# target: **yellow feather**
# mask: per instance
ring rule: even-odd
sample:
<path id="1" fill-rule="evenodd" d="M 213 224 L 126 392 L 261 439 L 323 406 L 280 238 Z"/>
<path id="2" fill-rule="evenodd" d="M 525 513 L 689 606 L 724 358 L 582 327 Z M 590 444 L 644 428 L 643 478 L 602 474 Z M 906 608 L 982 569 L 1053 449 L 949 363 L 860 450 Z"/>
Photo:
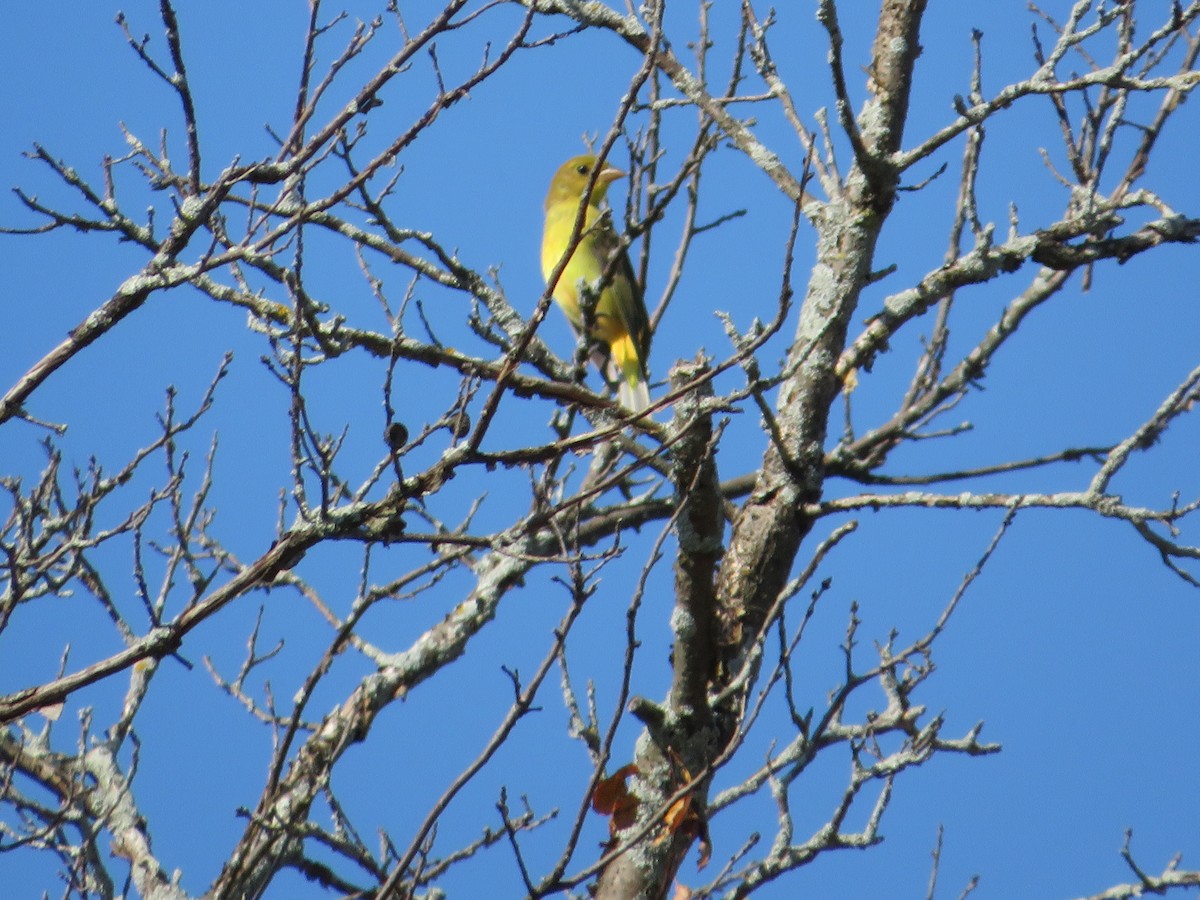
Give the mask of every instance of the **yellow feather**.
<path id="1" fill-rule="evenodd" d="M 607 351 L 606 378 L 617 383 L 619 402 L 636 413 L 649 406 L 647 359 L 650 343 L 649 321 L 641 293 L 627 257 L 602 208 L 609 183 L 624 174 L 606 163 L 600 170 L 586 203 L 580 236 L 552 294 L 577 333 L 585 329 L 579 294 L 579 282 L 596 288 L 615 254 L 619 255 L 595 305 L 591 334 Z M 548 280 L 570 248 L 573 229 L 597 160 L 591 156 L 579 156 L 565 162 L 554 175 L 545 203 L 546 217 L 541 253 L 543 276 Z"/>

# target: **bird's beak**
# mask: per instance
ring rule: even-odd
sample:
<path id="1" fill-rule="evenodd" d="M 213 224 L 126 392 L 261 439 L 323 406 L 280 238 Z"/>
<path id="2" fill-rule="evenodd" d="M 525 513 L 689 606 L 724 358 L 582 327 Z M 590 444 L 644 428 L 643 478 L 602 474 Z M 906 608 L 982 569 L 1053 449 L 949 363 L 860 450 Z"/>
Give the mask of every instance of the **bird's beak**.
<path id="1" fill-rule="evenodd" d="M 599 183 L 606 186 L 615 180 L 624 177 L 625 173 L 610 164 L 606 162 L 603 169 L 598 173 L 597 178 Z"/>

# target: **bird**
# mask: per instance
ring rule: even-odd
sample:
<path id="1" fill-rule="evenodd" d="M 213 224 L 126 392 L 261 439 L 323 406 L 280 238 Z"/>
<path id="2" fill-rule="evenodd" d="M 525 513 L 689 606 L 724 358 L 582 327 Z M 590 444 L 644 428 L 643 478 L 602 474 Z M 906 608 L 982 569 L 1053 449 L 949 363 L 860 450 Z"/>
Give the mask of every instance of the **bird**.
<path id="1" fill-rule="evenodd" d="M 641 291 L 627 254 L 603 206 L 610 183 L 626 174 L 607 162 L 601 164 L 594 155 L 579 155 L 564 162 L 553 175 L 545 202 L 545 224 L 541 252 L 542 273 L 547 282 L 570 248 L 574 226 L 590 182 L 582 224 L 575 247 L 553 289 L 553 296 L 577 334 L 583 333 L 585 324 L 580 302 L 580 281 L 598 291 L 590 332 L 601 354 L 596 362 L 608 381 L 617 385 L 619 403 L 632 412 L 643 412 L 649 405 L 647 361 L 651 339 L 649 319 Z"/>

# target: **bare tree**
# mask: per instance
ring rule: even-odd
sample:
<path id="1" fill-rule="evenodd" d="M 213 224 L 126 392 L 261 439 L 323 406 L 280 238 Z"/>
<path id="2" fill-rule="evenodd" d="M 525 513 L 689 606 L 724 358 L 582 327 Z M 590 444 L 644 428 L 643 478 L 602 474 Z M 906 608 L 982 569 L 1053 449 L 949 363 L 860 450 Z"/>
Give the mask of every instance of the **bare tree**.
<path id="1" fill-rule="evenodd" d="M 105 158 L 97 173 L 38 144 L 30 155 L 72 200 L 17 191 L 33 223 L 5 228 L 6 243 L 79 231 L 137 248 L 139 264 L 63 339 L 2 389 L 0 425 L 17 442 L 44 442 L 41 471 L 6 465 L 0 550 L 0 648 L 20 653 L 18 620 L 32 620 L 64 648 L 58 670 L 0 696 L 0 851 L 56 857 L 70 896 L 192 896 L 150 842 L 159 826 L 137 787 L 148 698 L 168 673 L 203 661 L 215 692 L 263 727 L 258 750 L 270 756 L 218 872 L 185 876 L 210 879 L 206 897 L 261 897 L 294 871 L 333 896 L 434 897 L 455 867 L 483 853 L 506 855 L 530 897 L 741 897 L 840 848 L 870 848 L 882 839 L 893 792 L 909 771 L 943 757 L 996 754 L 977 727 L 951 734 L 925 694 L 938 638 L 1013 522 L 1030 510 L 1079 511 L 1125 523 L 1181 579 L 1196 586 L 1199 548 L 1182 537 L 1200 506 L 1184 470 L 1175 496 L 1147 506 L 1122 499 L 1121 480 L 1200 399 L 1200 366 L 1146 404 L 1142 424 L 1101 444 L 1048 447 L 1028 458 L 982 458 L 950 419 L 1042 308 L 1101 283 L 1110 268 L 1200 237 L 1200 222 L 1144 183 L 1150 160 L 1200 78 L 1200 4 L 1078 1 L 1064 11 L 1033 9 L 1032 61 L 1021 78 L 989 88 L 982 34 L 974 35 L 974 72 L 934 129 L 909 121 L 920 78 L 925 0 L 882 0 L 865 70 L 843 58 L 845 3 L 815 3 L 828 63 L 820 90 L 795 91 L 774 13 L 748 0 L 719 34 L 703 1 L 689 20 L 660 0 L 629 8 L 576 0 L 449 1 L 431 16 L 395 4 L 359 25 L 311 0 L 294 106 L 270 156 L 221 157 L 208 147 L 189 70 L 199 65 L 171 2 L 161 0 L 161 41 L 138 38 L 146 23 L 118 20 L 136 57 L 174 96 L 184 128 L 157 138 L 126 131 L 127 153 Z M 618 211 L 644 281 L 653 260 L 671 260 L 651 320 L 668 324 L 700 243 L 746 211 L 704 208 L 716 161 L 766 175 L 746 207 L 785 198 L 791 225 L 760 237 L 774 287 L 742 298 L 698 298 L 705 309 L 724 310 L 725 349 L 668 365 L 647 415 L 628 415 L 586 368 L 590 347 L 560 356 L 538 334 L 553 301 L 511 296 L 473 248 L 415 225 L 401 198 L 413 145 L 438 141 L 437 121 L 514 66 L 572 46 L 627 59 L 627 85 L 594 152 L 630 161 L 631 202 Z M 41 399 L 55 381 L 101 377 L 82 350 L 115 339 L 144 306 L 183 294 L 247 316 L 240 334 L 263 360 L 263 404 L 286 409 L 288 454 L 275 533 L 229 534 L 217 525 L 220 455 L 213 431 L 255 426 L 256 410 L 221 417 L 227 355 L 200 400 L 185 404 L 171 389 L 156 434 L 119 465 L 75 468 Z M 829 587 L 821 573 L 830 553 L 854 553 L 857 512 L 996 510 L 996 533 L 923 634 L 862 649 L 854 607 L 843 630 L 839 684 L 806 684 L 796 662 Z M 502 610 L 534 594 L 558 625 L 530 631 L 501 706 L 470 698 L 491 733 L 427 808 L 406 810 L 404 832 L 362 814 L 339 787 L 358 747 L 373 747 L 382 784 L 393 742 L 380 722 L 406 698 L 441 688 L 453 706 L 453 663 L 485 639 Z M 1067 198 L 1056 218 L 1029 226 L 1014 207 L 1000 229 L 980 211 L 979 179 L 993 172 L 985 136 L 1026 106 L 1053 112 L 1060 143 L 1043 170 Z M 546 809 L 518 797 L 537 784 L 544 763 L 508 770 L 492 823 L 461 820 L 457 799 L 527 729 L 577 747 L 589 772 Z M 903 284 L 877 251 L 902 194 L 940 189 L 953 153 L 959 178 L 942 262 Z M 913 374 L 885 415 L 855 413 L 856 386 L 887 350 L 909 354 Z M 112 633 L 69 651 L 51 609 L 69 595 L 100 610 Z M 1200 871 L 1140 866 L 1125 846 L 1133 880 L 1094 895 L 1114 898 L 1200 885 Z M 369 373 L 368 416 L 330 407 L 328 386 L 347 360 Z M 222 661 L 205 629 L 257 608 L 240 666 Z M 613 641 L 604 671 L 573 663 L 592 641 L 579 623 L 603 602 Z M 814 762 L 834 757 L 851 763 L 832 809 L 811 809 Z M 717 848 L 709 834 L 731 812 L 767 795 L 775 812 Z M 988 328 L 960 327 L 972 297 L 990 283 L 1008 298 Z M 670 628 L 669 684 L 649 697 L 643 667 L 668 653 L 650 630 Z M 447 749 L 448 735 L 408 735 L 418 771 Z M 325 624 L 317 646 L 312 618 L 263 621 L 282 604 L 315 612 Z M 380 625 L 397 608 L 417 610 L 414 636 Z M 687 889 L 675 878 L 690 851 L 709 868 Z M 384 431 L 368 466 L 347 444 Z M 273 669 L 286 643 L 301 647 L 302 669 Z M 480 61 L 470 72 L 445 63 L 471 50 Z M 345 298 L 351 289 L 375 302 L 369 316 Z M 67 706 L 81 717 L 76 733 L 58 721 Z M 431 75 L 437 86 L 426 104 L 414 104 Z M 135 592 L 114 588 L 132 568 Z M 530 715 L 553 705 L 563 719 Z"/>

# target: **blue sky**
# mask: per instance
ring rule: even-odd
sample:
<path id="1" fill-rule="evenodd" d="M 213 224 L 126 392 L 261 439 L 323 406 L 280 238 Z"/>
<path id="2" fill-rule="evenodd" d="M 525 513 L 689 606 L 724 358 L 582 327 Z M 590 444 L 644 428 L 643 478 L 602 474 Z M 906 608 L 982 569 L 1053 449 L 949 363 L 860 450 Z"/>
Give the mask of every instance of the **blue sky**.
<path id="1" fill-rule="evenodd" d="M 1129 526 L 1080 512 L 1022 512 L 936 645 L 937 671 L 919 696 L 956 737 L 983 719 L 983 739 L 1003 743 L 1004 753 L 982 759 L 943 757 L 899 779 L 878 848 L 827 856 L 762 891 L 761 897 L 924 896 L 938 824 L 946 827 L 938 896 L 956 896 L 974 873 L 982 877 L 975 897 L 1072 897 L 1132 879 L 1117 852 L 1129 827 L 1138 862 L 1155 874 L 1178 852 L 1187 868 L 1199 867 L 1198 784 L 1200 595 L 1166 570 Z M 1121 440 L 1197 365 L 1196 248 L 1171 246 L 1122 266 L 1099 266 L 1091 292 L 1072 286 L 1027 321 L 976 392 L 944 424 L 971 421 L 971 433 L 903 448 L 888 465 L 889 474 L 928 473 Z M 68 465 L 117 467 L 154 436 L 167 385 L 176 385 L 180 410 L 194 409 L 227 350 L 235 355 L 211 416 L 186 438 L 193 490 L 215 429 L 217 534 L 245 561 L 270 546 L 287 477 L 287 396 L 259 360 L 268 348 L 239 312 L 182 289 L 158 297 L 51 378 L 30 403 L 34 416 L 71 425 L 59 443 Z M 493 270 L 514 307 L 531 312 L 543 287 L 538 262 L 542 198 L 550 172 L 610 123 L 639 57 L 597 33 L 518 53 L 511 65 L 448 111 L 405 154 L 392 209 L 404 226 L 430 231 L 477 271 Z M 289 698 L 330 639 L 326 623 L 300 598 L 279 590 L 238 602 L 196 632 L 185 652 L 196 669 L 165 663 L 138 724 L 144 742 L 136 791 L 163 862 L 196 894 L 211 882 L 242 827 L 234 809 L 254 804 L 270 754 L 270 735 L 214 686 L 201 660 L 232 676 L 261 607 L 263 643 L 287 642 L 265 673 L 277 698 Z M 45 167 L 20 157 L 35 142 L 98 182 L 101 157 L 126 152 L 120 122 L 150 145 L 166 127 L 172 156 L 184 158 L 179 114 L 170 94 L 129 51 L 106 3 L 50 3 L 9 9 L 0 40 L 0 186 L 19 186 L 49 203 L 74 203 Z M 463 659 L 381 718 L 370 742 L 349 752 L 335 786 L 355 814 L 403 839 L 496 726 L 512 692 L 501 665 L 530 673 L 546 650 L 567 598 L 545 573 L 512 595 Z M 802 648 L 805 696 L 817 707 L 840 675 L 838 647 L 852 603 L 858 604 L 862 664 L 894 627 L 908 641 L 927 630 L 1000 526 L 1000 513 L 888 511 L 859 515 L 860 530 L 833 553 L 819 574 L 833 579 Z M 654 344 L 652 375 L 661 379 L 674 359 L 729 352 L 716 309 L 742 328 L 773 313 L 791 208 L 735 149 L 722 148 L 707 168 L 701 218 L 748 212 L 700 239 Z M 204 149 L 204 175 L 272 152 L 266 127 L 287 128 L 306 13 L 298 3 L 220 4 L 180 11 Z M 139 253 L 105 235 L 0 236 L 0 388 L 4 390 L 143 263 Z M 550 864 L 590 766 L 568 737 L 553 675 L 538 712 L 456 804 L 438 836 L 444 852 L 497 823 L 494 806 L 500 784 L 541 812 L 564 810 L 527 848 L 535 867 Z M 984 31 L 985 94 L 1034 69 L 1023 2 L 930 4 L 905 146 L 952 119 L 952 98 L 969 87 L 972 27 Z M 1033 97 L 988 125 L 979 213 L 1003 234 L 1014 202 L 1024 231 L 1055 220 L 1067 198 L 1038 151 L 1063 164 L 1050 103 Z M 953 142 L 912 177 L 949 171 L 920 192 L 904 194 L 880 243 L 879 264 L 898 267 L 864 296 L 856 324 L 943 260 L 962 144 Z M 20 613 L 0 639 L 0 692 L 52 676 L 70 643 L 70 670 L 117 648 L 117 639 L 96 606 L 79 596 Z M 380 458 L 382 364 L 350 356 L 322 369 L 309 384 L 322 430 L 347 433 L 341 468 L 354 484 Z M 595 678 L 603 715 L 611 708 L 627 598 L 660 525 L 629 536 L 631 552 L 608 568 L 569 653 L 575 679 Z M 1183 416 L 1154 450 L 1133 461 L 1113 487 L 1129 502 L 1159 507 L 1196 496 L 1200 425 Z M 806 2 L 781 10 L 773 46 L 806 122 L 830 101 L 823 34 Z M 387 329 L 348 249 L 313 238 L 311 285 L 356 327 Z M 853 413 L 860 432 L 887 418 L 905 389 L 927 320 L 901 334 L 855 391 Z M 1194 166 L 1195 110 L 1185 108 L 1166 133 L 1144 183 L 1188 216 L 1200 209 Z M 384 649 L 401 650 L 459 600 L 470 583 L 461 572 L 418 601 L 376 609 L 362 627 Z M 645 651 L 633 689 L 658 698 L 668 685 L 670 566 L 654 569 L 639 630 Z M 450 523 L 485 489 L 476 528 L 495 527 L 525 510 L 521 474 L 466 477 L 437 501 Z M 949 357 L 969 349 L 1031 276 L 1032 267 L 961 296 Z M 495 51 L 519 21 L 518 9 L 499 9 L 438 43 L 447 81 L 472 71 L 489 39 Z M 371 117 L 368 144 L 385 145 L 431 100 L 436 84 L 425 56 Z M 343 612 L 352 601 L 362 554 L 341 544 L 311 553 L 300 570 Z M 512 854 L 497 847 L 447 880 L 450 896 L 520 896 Z M 849 759 L 834 752 L 801 784 L 797 833 L 819 825 L 845 780 Z M 723 478 L 754 470 L 764 450 L 756 412 L 735 415 L 718 460 Z M 713 820 L 716 867 L 754 830 L 772 835 L 769 797 Z M 42 463 L 41 430 L 17 421 L 0 428 L 0 474 L 30 477 Z M 453 398 L 455 378 L 406 372 L 399 386 L 404 420 L 417 423 Z M 1082 463 L 947 490 L 1081 490 L 1095 469 Z M 464 328 L 464 298 L 422 289 L 426 317 L 445 342 L 484 353 Z M 54 891 L 53 865 L 28 853 L 0 855 L 0 877 L 19 897 Z M 57 726 L 56 739 L 71 747 L 81 705 L 106 724 L 124 687 L 113 683 L 82 692 Z M 861 103 L 873 14 L 856 21 L 842 5 L 852 97 Z M 547 433 L 545 404 L 512 402 L 496 446 Z M 776 109 L 754 106 L 757 134 L 793 165 L 803 153 Z M 309 708 L 319 716 L 371 667 L 347 653 Z M 669 268 L 678 209 L 659 226 L 646 296 L 654 304 Z M 384 36 L 327 103 L 332 112 L 396 45 Z M 420 550 L 394 548 L 372 558 L 371 580 L 379 584 L 415 563 Z M 165 51 L 154 3 L 124 5 L 133 33 L 151 33 L 151 52 Z M 677 163 L 688 145 L 695 113 L 680 109 L 667 118 L 667 159 Z M 162 470 L 143 472 L 106 514 L 115 520 L 142 501 Z M 127 546 L 103 555 L 116 594 L 133 598 Z M 125 172 L 117 185 L 129 211 L 166 202 Z M 554 309 L 539 334 L 565 357 L 573 337 Z M 813 261 L 813 231 L 801 229 L 794 278 L 802 285 Z M 0 195 L 0 225 L 34 224 L 12 193 Z M 738 772 L 758 766 L 771 746 L 771 733 L 756 735 Z M 286 875 L 269 897 L 317 896 L 314 888 Z M 617 740 L 618 763 L 631 754 L 637 724 L 629 719 Z M 673 28 L 691 37 L 694 9 L 672 6 Z M 724 81 L 726 37 L 713 48 L 714 82 Z M 762 358 L 781 357 L 796 311 Z M 436 4 L 404 5 L 413 30 Z M 685 862 L 680 881 L 698 885 L 712 876 Z M 592 818 L 583 848 L 603 840 L 605 822 Z M 713 34 L 722 34 L 733 5 L 713 10 Z M 809 541 L 821 540 L 841 519 L 819 523 Z M 1131 128 L 1119 134 L 1118 152 L 1137 139 Z M 831 497 L 857 490 L 833 480 Z"/>

